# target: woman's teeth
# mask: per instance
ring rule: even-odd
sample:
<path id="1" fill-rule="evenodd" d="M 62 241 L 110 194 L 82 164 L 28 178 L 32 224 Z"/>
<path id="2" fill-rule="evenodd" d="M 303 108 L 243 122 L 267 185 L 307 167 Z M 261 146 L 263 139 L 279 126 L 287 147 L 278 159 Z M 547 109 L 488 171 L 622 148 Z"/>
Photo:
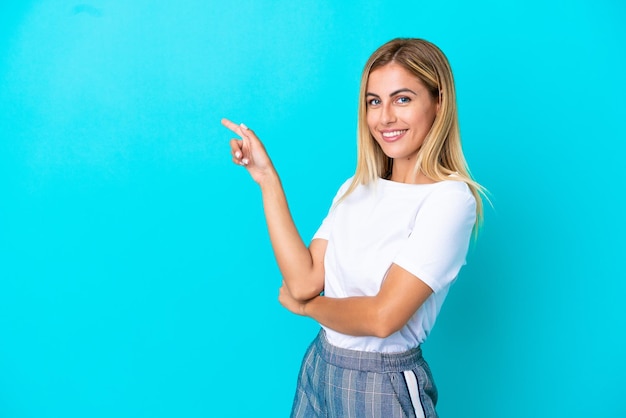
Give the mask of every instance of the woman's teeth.
<path id="1" fill-rule="evenodd" d="M 383 137 L 388 138 L 390 138 L 398 136 L 406 132 L 408 130 L 395 130 L 397 131 L 385 132 L 382 133 Z"/>

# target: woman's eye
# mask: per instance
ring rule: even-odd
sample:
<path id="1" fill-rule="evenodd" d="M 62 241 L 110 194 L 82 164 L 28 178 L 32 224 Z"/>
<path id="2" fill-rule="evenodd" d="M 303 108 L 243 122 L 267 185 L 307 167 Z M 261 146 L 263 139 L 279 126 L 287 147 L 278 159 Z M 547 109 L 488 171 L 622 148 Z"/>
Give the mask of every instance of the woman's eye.
<path id="1" fill-rule="evenodd" d="M 402 104 L 406 104 L 410 102 L 412 100 L 408 97 L 403 96 L 396 99 L 397 103 Z"/>
<path id="2" fill-rule="evenodd" d="M 381 103 L 380 99 L 375 98 L 368 100 L 368 105 L 371 106 L 376 106 L 380 104 Z"/>

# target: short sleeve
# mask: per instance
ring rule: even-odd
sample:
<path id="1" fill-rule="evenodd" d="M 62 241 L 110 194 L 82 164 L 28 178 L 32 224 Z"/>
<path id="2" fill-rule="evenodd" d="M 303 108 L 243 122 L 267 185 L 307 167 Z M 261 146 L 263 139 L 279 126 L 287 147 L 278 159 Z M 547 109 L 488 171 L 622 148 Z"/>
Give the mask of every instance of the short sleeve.
<path id="1" fill-rule="evenodd" d="M 443 289 L 455 279 L 464 264 L 476 218 L 476 200 L 467 186 L 463 184 L 464 188 L 456 187 L 452 189 L 443 188 L 435 191 L 427 197 L 418 211 L 413 229 L 406 243 L 395 258 L 394 263 L 411 273 L 427 284 L 435 293 Z"/>
<path id="2" fill-rule="evenodd" d="M 337 192 L 333 199 L 332 204 L 327 215 L 322 222 L 320 226 L 314 235 L 312 239 L 323 239 L 328 240 L 330 236 L 331 229 L 338 200 L 344 195 L 352 181 L 352 177 L 344 182 Z"/>

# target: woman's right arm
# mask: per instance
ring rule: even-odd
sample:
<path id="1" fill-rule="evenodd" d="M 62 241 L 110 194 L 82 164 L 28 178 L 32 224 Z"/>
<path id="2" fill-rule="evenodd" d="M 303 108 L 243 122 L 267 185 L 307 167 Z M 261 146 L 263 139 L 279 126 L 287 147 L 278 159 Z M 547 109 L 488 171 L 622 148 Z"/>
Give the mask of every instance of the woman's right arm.
<path id="1" fill-rule="evenodd" d="M 237 125 L 227 119 L 223 119 L 222 124 L 242 138 L 231 140 L 231 148 L 233 160 L 236 164 L 244 166 L 261 189 L 264 209 L 269 234 L 275 256 L 285 284 L 291 295 L 297 300 L 308 300 L 320 294 L 324 285 L 324 270 L 323 261 L 328 241 L 321 239 L 314 239 L 308 249 L 304 243 L 293 221 L 280 179 L 263 145 L 253 132 L 244 125 Z"/>

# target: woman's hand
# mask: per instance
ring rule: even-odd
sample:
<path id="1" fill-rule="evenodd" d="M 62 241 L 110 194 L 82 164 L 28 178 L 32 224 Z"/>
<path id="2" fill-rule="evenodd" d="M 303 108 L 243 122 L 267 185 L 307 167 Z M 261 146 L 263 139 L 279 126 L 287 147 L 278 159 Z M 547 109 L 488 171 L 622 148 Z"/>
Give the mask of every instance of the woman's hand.
<path id="1" fill-rule="evenodd" d="M 291 312 L 298 315 L 305 316 L 304 308 L 308 301 L 301 301 L 294 298 L 289 291 L 283 280 L 281 288 L 279 290 L 279 295 L 278 299 L 282 306 Z"/>
<path id="2" fill-rule="evenodd" d="M 273 165 L 263 145 L 253 131 L 248 128 L 243 124 L 238 125 L 227 119 L 222 119 L 222 124 L 233 132 L 241 137 L 241 139 L 235 138 L 230 141 L 231 151 L 234 163 L 246 167 L 254 181 L 260 184 L 263 180 L 275 172 Z"/>

